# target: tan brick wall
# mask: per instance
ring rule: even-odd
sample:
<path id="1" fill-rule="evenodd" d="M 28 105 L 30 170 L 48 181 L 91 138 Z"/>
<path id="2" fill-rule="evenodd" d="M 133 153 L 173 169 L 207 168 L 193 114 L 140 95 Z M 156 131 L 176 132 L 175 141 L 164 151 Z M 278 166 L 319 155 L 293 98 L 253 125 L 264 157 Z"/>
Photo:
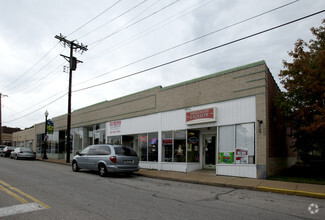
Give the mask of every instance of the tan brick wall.
<path id="1" fill-rule="evenodd" d="M 233 69 L 206 76 L 163 88 L 159 86 L 127 96 L 113 100 L 104 102 L 72 112 L 72 127 L 79 127 L 101 123 L 155 113 L 190 107 L 240 98 L 250 96 L 256 96 L 256 113 L 257 120 L 264 120 L 261 129 L 261 133 L 258 132 L 258 124 L 256 124 L 256 147 L 256 163 L 258 166 L 258 177 L 265 175 L 265 169 L 267 161 L 268 144 L 267 140 L 268 132 L 267 126 L 268 120 L 266 113 L 268 106 L 266 98 L 268 83 L 268 69 L 264 61 Z M 65 115 L 53 118 L 54 130 L 66 130 L 67 116 Z M 44 133 L 44 122 L 35 126 L 35 133 Z"/>
<path id="2" fill-rule="evenodd" d="M 19 142 L 24 142 L 24 146 L 26 146 L 27 141 L 33 140 L 33 150 L 36 151 L 36 138 L 35 127 L 32 128 L 29 128 L 29 129 L 13 133 L 13 142 L 16 142 L 16 145 Z"/>
<path id="3" fill-rule="evenodd" d="M 149 114 L 200 105 L 210 103 L 223 101 L 259 94 L 265 94 L 265 76 L 266 66 L 264 62 L 260 62 L 254 66 L 243 67 L 242 69 L 214 74 L 175 85 L 163 88 L 159 86 L 127 96 L 113 100 L 104 102 L 72 112 L 72 127 L 78 127 L 100 123 L 102 123 L 113 120 L 117 120 L 139 116 Z M 55 130 L 62 130 L 66 128 L 67 116 L 63 115 L 52 119 L 55 125 Z"/>

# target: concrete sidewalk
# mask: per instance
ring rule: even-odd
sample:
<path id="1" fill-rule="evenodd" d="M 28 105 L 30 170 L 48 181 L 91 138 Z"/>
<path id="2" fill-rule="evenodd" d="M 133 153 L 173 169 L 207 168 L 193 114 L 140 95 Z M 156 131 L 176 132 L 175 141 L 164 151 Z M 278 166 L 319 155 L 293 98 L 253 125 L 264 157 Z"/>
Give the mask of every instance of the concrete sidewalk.
<path id="1" fill-rule="evenodd" d="M 309 184 L 303 183 L 289 182 L 270 180 L 257 179 L 249 178 L 245 178 L 225 176 L 217 176 L 214 171 L 202 170 L 186 173 L 167 171 L 150 170 L 146 169 L 141 169 L 134 174 L 147 177 L 176 181 L 179 181 L 191 183 L 208 185 L 252 190 L 286 194 L 311 197 L 325 199 L 325 185 Z M 62 164 L 71 166 L 71 162 L 67 164 L 65 160 L 59 160 L 51 159 L 43 160 L 38 158 L 38 160 L 42 161 Z"/>

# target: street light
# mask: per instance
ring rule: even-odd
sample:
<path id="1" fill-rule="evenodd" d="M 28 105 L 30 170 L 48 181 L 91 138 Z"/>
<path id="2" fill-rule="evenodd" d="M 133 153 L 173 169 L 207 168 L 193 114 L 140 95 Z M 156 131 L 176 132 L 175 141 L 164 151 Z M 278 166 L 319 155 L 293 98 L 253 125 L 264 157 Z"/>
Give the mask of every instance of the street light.
<path id="1" fill-rule="evenodd" d="M 47 144 L 47 138 L 48 140 L 47 133 L 47 118 L 49 114 L 47 110 L 46 109 L 45 116 L 45 129 L 44 142 L 43 155 L 42 159 L 48 159 L 47 154 L 46 156 Z"/>

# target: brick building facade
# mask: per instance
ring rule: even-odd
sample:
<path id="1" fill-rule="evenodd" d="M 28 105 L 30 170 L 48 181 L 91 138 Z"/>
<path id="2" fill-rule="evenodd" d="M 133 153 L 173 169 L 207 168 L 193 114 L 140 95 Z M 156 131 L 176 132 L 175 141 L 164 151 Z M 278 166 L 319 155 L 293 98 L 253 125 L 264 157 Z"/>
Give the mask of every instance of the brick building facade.
<path id="1" fill-rule="evenodd" d="M 113 100 L 103 102 L 77 110 L 72 113 L 72 154 L 91 144 L 105 143 L 130 145 L 136 150 L 141 161 L 139 165 L 143 168 L 187 172 L 199 169 L 215 169 L 217 175 L 226 175 L 259 178 L 263 178 L 295 163 L 296 157 L 286 144 L 286 130 L 279 125 L 281 118 L 273 103 L 273 99 L 280 91 L 265 62 L 261 61 L 243 66 L 209 75 L 166 87 L 159 86 Z M 49 136 L 48 147 L 48 157 L 64 158 L 65 144 L 66 114 L 52 119 L 54 123 L 54 134 Z M 41 148 L 44 123 L 40 123 L 28 130 L 14 133 L 14 142 L 16 146 L 27 144 L 39 153 Z M 188 122 L 189 114 L 196 118 Z"/>

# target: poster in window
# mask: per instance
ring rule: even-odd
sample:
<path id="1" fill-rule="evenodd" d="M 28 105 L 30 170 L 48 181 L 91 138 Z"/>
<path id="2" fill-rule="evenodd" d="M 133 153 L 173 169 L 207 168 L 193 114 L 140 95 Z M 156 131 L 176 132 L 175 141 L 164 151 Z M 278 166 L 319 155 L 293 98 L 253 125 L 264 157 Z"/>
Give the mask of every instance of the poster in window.
<path id="1" fill-rule="evenodd" d="M 219 155 L 219 162 L 221 163 L 232 164 L 234 161 L 234 152 L 220 152 Z"/>
<path id="2" fill-rule="evenodd" d="M 244 148 L 240 149 L 236 149 L 236 164 L 248 164 L 248 150 Z"/>

